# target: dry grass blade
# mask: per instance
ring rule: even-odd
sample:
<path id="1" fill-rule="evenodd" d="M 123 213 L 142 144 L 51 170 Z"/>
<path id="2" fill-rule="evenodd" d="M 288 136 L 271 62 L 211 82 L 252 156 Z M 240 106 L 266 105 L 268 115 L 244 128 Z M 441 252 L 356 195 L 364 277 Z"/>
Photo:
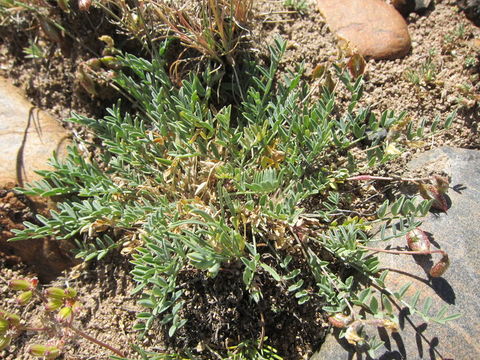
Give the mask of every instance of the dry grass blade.
<path id="1" fill-rule="evenodd" d="M 195 15 L 191 16 L 187 10 L 177 8 L 165 2 L 152 3 L 155 9 L 156 15 L 181 42 L 185 46 L 196 50 L 205 56 L 222 64 L 226 61 L 230 65 L 234 64 L 234 54 L 239 44 L 248 21 L 252 14 L 252 10 L 253 0 L 244 1 L 238 0 L 203 0 L 200 3 Z"/>

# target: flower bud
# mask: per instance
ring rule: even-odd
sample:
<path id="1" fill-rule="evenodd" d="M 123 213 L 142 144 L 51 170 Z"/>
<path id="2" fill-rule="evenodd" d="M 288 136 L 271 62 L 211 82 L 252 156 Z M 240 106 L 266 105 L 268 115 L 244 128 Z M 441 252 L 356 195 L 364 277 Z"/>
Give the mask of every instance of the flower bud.
<path id="1" fill-rule="evenodd" d="M 78 291 L 72 288 L 66 288 L 64 291 L 65 297 L 71 299 L 76 298 Z"/>
<path id="2" fill-rule="evenodd" d="M 30 290 L 28 291 L 23 292 L 17 297 L 17 301 L 20 305 L 24 305 L 28 303 L 32 300 L 33 294 L 34 293 Z"/>
<path id="3" fill-rule="evenodd" d="M 5 333 L 9 328 L 9 322 L 5 319 L 0 319 L 0 336 L 4 335 Z"/>
<path id="4" fill-rule="evenodd" d="M 20 321 L 20 317 L 18 315 L 1 310 L 0 311 L 0 319 L 5 320 L 9 323 L 9 326 L 15 326 L 19 325 Z"/>
<path id="5" fill-rule="evenodd" d="M 10 281 L 9 281 L 8 285 L 10 289 L 18 291 L 27 290 L 28 290 L 32 289 L 32 284 L 31 280 L 27 279 L 15 279 Z M 37 285 L 33 286 L 33 287 L 34 288 Z"/>
<path id="6" fill-rule="evenodd" d="M 51 287 L 44 290 L 44 295 L 49 299 L 55 299 L 62 300 L 66 297 L 65 290 L 55 287 Z"/>
<path id="7" fill-rule="evenodd" d="M 58 347 L 54 346 L 50 346 L 38 344 L 34 344 L 29 347 L 28 352 L 31 355 L 35 357 L 43 357 L 46 359 L 54 359 L 60 356 L 60 350 Z"/>
<path id="8" fill-rule="evenodd" d="M 73 319 L 73 312 L 71 307 L 63 307 L 58 313 L 56 317 L 57 321 L 61 323 L 70 323 Z"/>
<path id="9" fill-rule="evenodd" d="M 63 306 L 63 300 L 61 299 L 50 299 L 46 305 L 45 306 L 46 311 L 54 311 L 59 309 L 59 308 Z"/>
<path id="10" fill-rule="evenodd" d="M 444 254 L 443 256 L 438 263 L 437 263 L 431 268 L 429 273 L 431 277 L 439 277 L 443 275 L 448 268 L 450 264 L 450 262 L 447 254 Z"/>
<path id="11" fill-rule="evenodd" d="M 8 347 L 11 341 L 11 337 L 9 336 L 0 336 L 0 351 L 1 351 Z"/>
<path id="12" fill-rule="evenodd" d="M 429 251 L 430 249 L 430 242 L 426 233 L 419 228 L 416 228 L 406 234 L 407 243 L 409 248 L 413 251 Z"/>

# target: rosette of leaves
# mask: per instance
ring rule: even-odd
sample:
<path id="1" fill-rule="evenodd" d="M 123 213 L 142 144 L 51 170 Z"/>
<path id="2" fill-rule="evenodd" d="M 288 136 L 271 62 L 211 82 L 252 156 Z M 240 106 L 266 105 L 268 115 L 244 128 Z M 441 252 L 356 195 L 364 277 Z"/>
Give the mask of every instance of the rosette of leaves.
<path id="1" fill-rule="evenodd" d="M 343 112 L 336 108 L 334 91 L 324 86 L 319 99 L 313 99 L 309 87 L 301 81 L 303 68 L 281 80 L 277 79 L 277 69 L 287 43 L 278 38 L 271 48 L 271 62 L 268 68 L 247 64 L 241 84 L 243 97 L 241 103 L 219 106 L 216 91 L 219 87 L 212 71 L 190 75 L 178 88 L 170 81 L 162 55 L 166 50 L 166 44 L 156 59 L 149 61 L 127 54 L 117 57 L 124 70 L 118 73 L 115 82 L 135 104 L 136 112 L 124 112 L 119 104 L 108 111 L 109 115 L 99 121 L 75 113 L 69 121 L 89 127 L 100 141 L 86 145 L 99 147 L 98 161 L 86 160 L 78 147 L 72 147 L 65 162 L 52 161 L 55 170 L 40 172 L 46 178 L 21 191 L 27 194 L 46 196 L 62 195 L 63 200 L 49 218 L 38 216 L 38 224 L 26 223 L 26 230 L 18 231 L 14 240 L 54 236 L 58 239 L 74 239 L 78 246 L 77 256 L 87 260 L 95 258 L 100 259 L 109 251 L 127 242 L 129 247 L 135 247 L 132 276 L 138 285 L 135 291 L 142 294 L 140 302 L 146 310 L 139 314 L 138 330 L 146 331 L 157 320 L 168 326 L 170 337 L 186 323 L 181 311 L 186 296 L 178 283 L 179 273 L 193 267 L 213 277 L 231 266 L 238 268 L 245 287 L 255 302 L 262 302 L 262 289 L 257 280 L 259 276 L 270 276 L 302 304 L 313 298 L 324 304 L 323 311 L 331 313 L 342 313 L 372 294 L 358 291 L 369 282 L 381 283 L 377 258 L 358 246 L 369 241 L 368 229 L 371 222 L 404 219 L 401 229 L 394 236 L 400 236 L 420 225 L 414 216 L 428 211 L 427 201 L 419 204 L 403 199 L 388 212 L 386 203 L 380 208 L 379 219 L 347 219 L 339 209 L 344 198 L 342 183 L 357 166 L 371 167 L 392 157 L 381 137 L 366 143 L 367 134 L 389 128 L 403 118 L 390 110 L 376 117 L 369 109 L 357 108 L 362 92 L 362 77 L 353 80 L 345 69 L 335 66 L 336 75 L 351 94 L 352 99 Z M 315 198 L 324 200 L 308 213 L 302 204 Z M 377 316 L 379 306 L 365 309 Z M 296 265 L 301 261 L 308 272 Z"/>

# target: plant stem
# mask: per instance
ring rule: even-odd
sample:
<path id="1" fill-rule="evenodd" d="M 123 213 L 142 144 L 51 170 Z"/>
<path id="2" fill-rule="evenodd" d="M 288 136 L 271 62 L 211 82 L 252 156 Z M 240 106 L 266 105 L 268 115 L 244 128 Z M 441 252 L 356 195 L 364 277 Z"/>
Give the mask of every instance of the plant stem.
<path id="1" fill-rule="evenodd" d="M 435 250 L 419 251 L 396 250 L 392 250 L 373 248 L 361 245 L 356 245 L 360 248 L 375 252 L 380 252 L 393 254 L 404 255 L 428 255 L 436 253 L 440 253 L 440 254 L 444 255 L 448 254 L 443 250 L 439 249 Z"/>
<path id="2" fill-rule="evenodd" d="M 355 180 L 359 181 L 372 180 L 381 180 L 394 181 L 415 182 L 423 182 L 431 180 L 428 178 L 405 178 L 394 176 L 396 177 L 386 177 L 367 175 L 358 175 L 360 176 L 351 177 L 346 179 L 346 180 L 351 181 L 355 181 Z"/>
<path id="3" fill-rule="evenodd" d="M 109 350 L 121 357 L 125 357 L 125 356 L 122 351 L 119 350 L 97 339 L 93 337 L 74 327 L 74 326 L 70 324 L 66 326 L 66 327 L 70 329 L 80 336 L 91 342 L 92 342 Z"/>

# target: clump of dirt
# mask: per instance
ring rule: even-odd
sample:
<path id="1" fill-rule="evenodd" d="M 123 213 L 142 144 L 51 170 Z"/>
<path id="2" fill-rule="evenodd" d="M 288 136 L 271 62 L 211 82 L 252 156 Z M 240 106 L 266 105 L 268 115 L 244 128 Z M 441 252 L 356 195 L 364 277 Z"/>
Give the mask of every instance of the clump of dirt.
<path id="1" fill-rule="evenodd" d="M 64 270 L 74 265 L 75 261 L 71 252 L 73 245 L 67 241 L 59 241 L 48 238 L 30 239 L 18 242 L 8 242 L 14 235 L 13 229 L 21 230 L 25 229 L 24 222 L 37 223 L 36 214 L 48 216 L 49 212 L 49 205 L 42 199 L 31 199 L 23 195 L 16 193 L 13 188 L 7 188 L 5 189 L 0 189 L 0 254 L 4 254 L 7 263 L 16 264 L 22 262 L 28 264 L 41 280 L 49 281 L 55 278 Z"/>

